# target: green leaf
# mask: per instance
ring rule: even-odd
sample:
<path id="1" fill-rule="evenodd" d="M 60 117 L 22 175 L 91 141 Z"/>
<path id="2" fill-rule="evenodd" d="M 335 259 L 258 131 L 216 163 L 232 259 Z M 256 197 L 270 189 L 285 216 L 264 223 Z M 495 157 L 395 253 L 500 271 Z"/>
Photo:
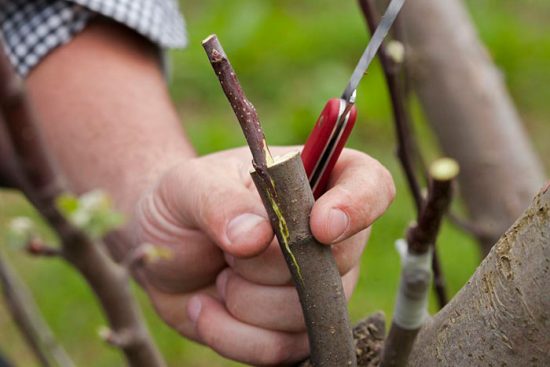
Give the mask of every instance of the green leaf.
<path id="1" fill-rule="evenodd" d="M 79 199 L 75 196 L 71 194 L 66 193 L 56 198 L 56 205 L 59 210 L 68 218 L 69 217 L 78 210 L 79 206 Z"/>
<path id="2" fill-rule="evenodd" d="M 94 190 L 84 194 L 78 198 L 69 194 L 65 194 L 57 198 L 56 203 L 59 209 L 66 217 L 69 221 L 79 228 L 85 231 L 88 235 L 94 239 L 98 239 L 103 237 L 109 232 L 119 227 L 124 224 L 124 216 L 114 210 L 111 200 L 105 192 L 100 190 Z"/>

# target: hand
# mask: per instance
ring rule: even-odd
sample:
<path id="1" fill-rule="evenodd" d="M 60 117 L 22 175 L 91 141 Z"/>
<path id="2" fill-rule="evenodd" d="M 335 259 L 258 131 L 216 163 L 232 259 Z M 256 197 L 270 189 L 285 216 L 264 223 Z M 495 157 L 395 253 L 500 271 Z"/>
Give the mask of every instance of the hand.
<path id="1" fill-rule="evenodd" d="M 225 357 L 251 364 L 270 365 L 294 362 L 305 358 L 309 352 L 306 330 L 296 290 L 291 284 L 291 277 L 273 233 L 266 214 L 249 174 L 251 157 L 246 148 L 240 148 L 184 161 L 167 172 L 153 189 L 142 197 L 136 215 L 137 243 L 149 243 L 170 248 L 173 254 L 172 258 L 149 265 L 144 269 L 143 283 L 159 315 L 171 326 L 186 337 L 207 345 Z M 359 272 L 359 261 L 369 233 L 368 227 L 383 213 L 393 199 L 395 190 L 390 174 L 377 161 L 359 152 L 345 149 L 335 168 L 329 184 L 330 188 L 314 205 L 311 216 L 311 228 L 315 237 L 322 243 L 331 244 L 342 278 L 346 295 L 349 298 L 356 284 Z M 273 153 L 282 154 L 290 148 L 276 148 Z"/>

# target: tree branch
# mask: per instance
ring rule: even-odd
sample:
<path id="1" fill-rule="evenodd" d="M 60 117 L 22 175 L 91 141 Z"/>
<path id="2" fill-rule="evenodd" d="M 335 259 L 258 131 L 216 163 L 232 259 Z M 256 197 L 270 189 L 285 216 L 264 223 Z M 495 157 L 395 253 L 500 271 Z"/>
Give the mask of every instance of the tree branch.
<path id="1" fill-rule="evenodd" d="M 134 335 L 133 343 L 122 348 L 128 362 L 132 366 L 165 366 L 164 362 L 152 341 L 144 324 L 137 304 L 131 294 L 125 271 L 113 262 L 107 254 L 103 242 L 94 243 L 84 232 L 67 221 L 56 207 L 55 199 L 66 190 L 64 183 L 54 166 L 42 139 L 36 119 L 23 88 L 23 82 L 17 77 L 4 53 L 0 51 L 0 113 L 3 117 L 7 134 L 14 150 L 21 176 L 20 188 L 61 239 L 64 258 L 80 272 L 92 288 L 99 300 L 113 331 L 130 330 Z"/>
<path id="2" fill-rule="evenodd" d="M 414 167 L 414 158 L 417 154 L 416 145 L 411 131 L 410 116 L 404 96 L 402 83 L 400 77 L 401 63 L 393 60 L 389 55 L 385 45 L 383 43 L 379 49 L 378 54 L 389 91 L 394 119 L 393 118 L 397 142 L 397 154 L 403 170 L 418 213 L 420 212 L 424 200 L 421 193 L 421 188 L 416 176 L 416 171 Z M 372 35 L 377 27 L 379 22 L 379 18 L 373 0 L 358 0 L 361 9 L 369 30 Z"/>
<path id="3" fill-rule="evenodd" d="M 428 293 L 431 274 L 430 275 L 431 255 L 441 222 L 449 207 L 452 195 L 452 183 L 459 173 L 458 165 L 455 161 L 446 158 L 435 161 L 430 168 L 430 181 L 428 197 L 418 219 L 418 223 L 409 228 L 407 235 L 407 244 L 398 243 L 403 247 L 399 248 L 402 259 L 401 283 L 396 303 L 396 307 L 392 324 L 385 346 L 381 367 L 403 367 L 407 365 L 408 358 L 415 339 L 428 314 Z"/>
<path id="4" fill-rule="evenodd" d="M 353 334 L 354 342 L 356 346 L 357 364 L 358 367 L 378 367 L 381 359 L 384 342 L 385 332 L 385 315 L 381 312 L 377 312 L 358 322 L 353 329 Z M 309 359 L 300 363 L 295 367 L 315 367 Z"/>
<path id="5" fill-rule="evenodd" d="M 299 154 L 288 155 L 275 162 L 268 162 L 269 153 L 257 115 L 251 103 L 246 99 L 228 59 L 215 36 L 210 36 L 203 43 L 204 48 L 226 94 L 240 122 L 253 156 L 255 170 L 252 177 L 266 209 L 298 292 L 308 332 L 312 362 L 316 367 L 333 366 L 356 366 L 356 357 L 345 297 L 340 276 L 329 246 L 325 246 L 317 242 L 311 233 L 309 226 L 309 216 L 314 203 L 313 195 Z"/>
<path id="6" fill-rule="evenodd" d="M 216 35 L 211 35 L 202 42 L 202 44 L 223 90 L 239 122 L 248 144 L 251 150 L 255 165 L 259 167 L 264 167 L 273 161 L 262 130 L 255 107 L 246 97 L 228 58 Z"/>
<path id="7" fill-rule="evenodd" d="M 35 356 L 42 366 L 72 367 L 74 364 L 68 356 L 65 351 L 57 342 L 53 334 L 44 320 L 30 293 L 15 272 L 3 258 L 0 253 L 0 282 L 5 300 L 8 308 L 15 323 L 18 327 Z"/>
<path id="8" fill-rule="evenodd" d="M 459 366 L 499 366 L 504 365 L 521 367 L 550 365 L 548 321 L 550 306 L 550 186 L 546 186 L 534 199 L 529 207 L 495 245 L 470 279 L 445 308 L 437 314 L 423 326 L 415 342 L 408 365 L 412 367 Z"/>
<path id="9" fill-rule="evenodd" d="M 418 223 L 408 230 L 407 237 L 408 246 L 412 253 L 421 254 L 425 253 L 434 246 L 440 227 L 442 220 L 448 209 L 452 198 L 452 185 L 459 172 L 458 164 L 453 159 L 446 158 L 435 161 L 430 168 L 430 183 L 428 197 L 426 203 L 423 207 L 419 216 Z"/>

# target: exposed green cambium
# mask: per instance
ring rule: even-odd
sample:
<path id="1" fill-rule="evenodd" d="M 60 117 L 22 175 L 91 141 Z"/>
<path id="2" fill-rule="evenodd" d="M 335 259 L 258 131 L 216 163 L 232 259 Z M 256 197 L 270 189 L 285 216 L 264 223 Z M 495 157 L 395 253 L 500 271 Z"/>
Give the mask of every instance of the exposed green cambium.
<path id="1" fill-rule="evenodd" d="M 297 273 L 302 284 L 303 284 L 303 278 L 300 266 L 297 260 L 290 247 L 289 242 L 290 236 L 287 224 L 285 219 L 276 201 L 270 192 L 268 190 L 268 195 L 273 211 L 277 217 L 280 233 L 283 240 L 283 245 L 282 249 L 287 253 L 297 271 Z M 274 183 L 271 178 L 271 183 L 273 187 L 273 190 L 275 190 Z"/>

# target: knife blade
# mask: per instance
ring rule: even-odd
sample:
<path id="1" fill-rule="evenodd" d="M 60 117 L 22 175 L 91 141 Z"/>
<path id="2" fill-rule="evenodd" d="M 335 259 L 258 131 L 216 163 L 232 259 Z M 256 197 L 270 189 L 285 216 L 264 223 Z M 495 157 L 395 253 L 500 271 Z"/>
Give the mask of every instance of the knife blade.
<path id="1" fill-rule="evenodd" d="M 341 97 L 330 99 L 326 104 L 304 146 L 302 153 L 302 160 L 315 197 L 320 197 L 326 189 L 330 174 L 336 163 L 354 126 L 357 114 L 355 104 L 356 89 L 398 15 L 403 5 L 406 0 L 392 0 L 359 61 Z"/>

